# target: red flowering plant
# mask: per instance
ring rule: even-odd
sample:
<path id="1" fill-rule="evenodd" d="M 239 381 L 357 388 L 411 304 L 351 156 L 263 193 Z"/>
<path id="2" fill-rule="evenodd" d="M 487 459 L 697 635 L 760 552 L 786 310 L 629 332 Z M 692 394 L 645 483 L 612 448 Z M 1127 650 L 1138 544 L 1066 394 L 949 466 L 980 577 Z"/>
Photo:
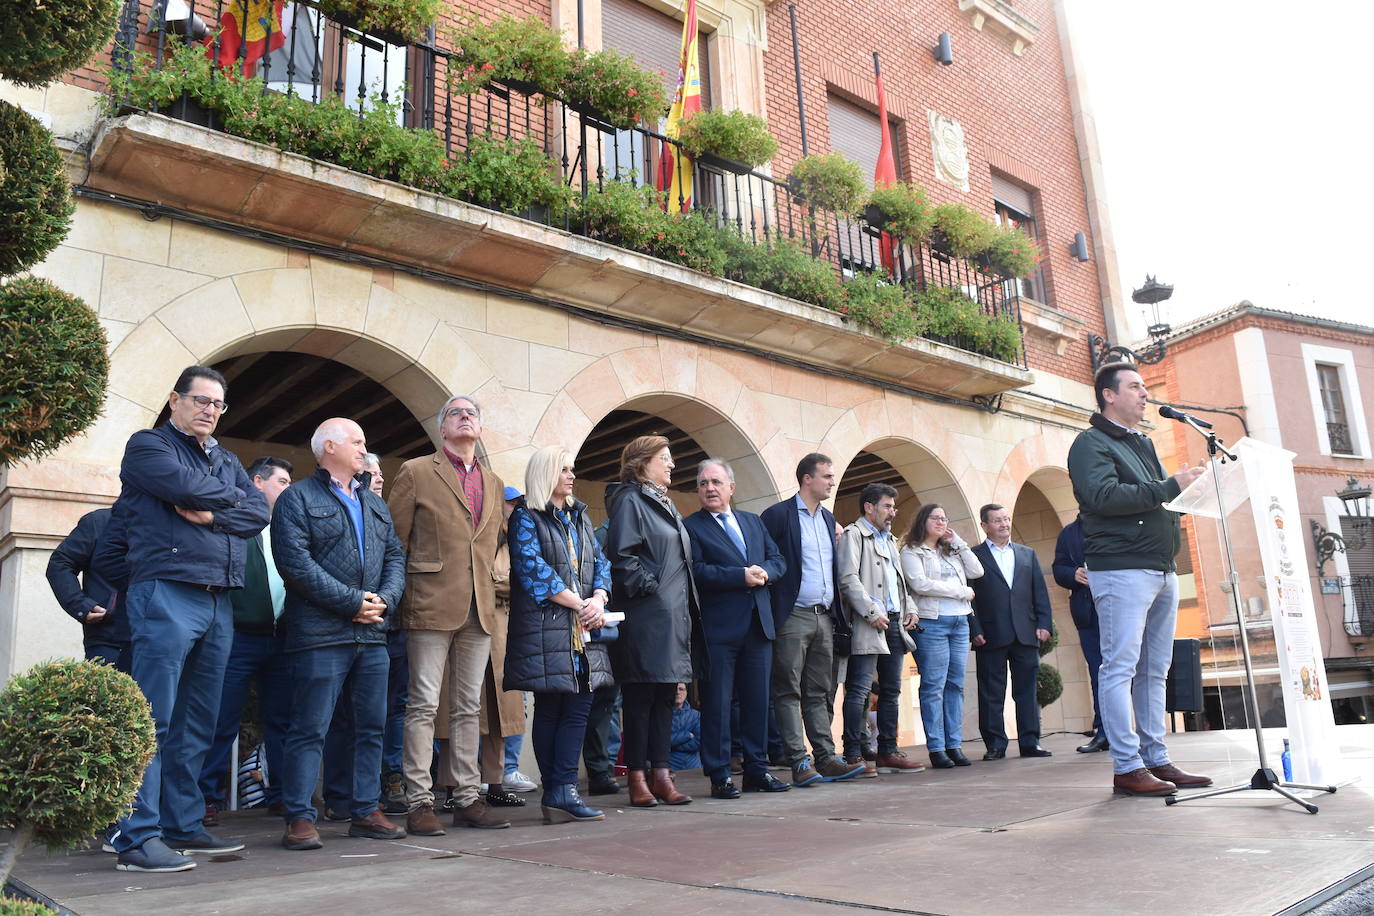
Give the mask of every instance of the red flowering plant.
<path id="1" fill-rule="evenodd" d="M 603 120 L 616 128 L 627 129 L 641 122 L 652 128 L 665 115 L 668 105 L 663 79 L 658 74 L 640 67 L 633 58 L 611 50 L 592 52 L 580 49 L 571 54 L 569 73 L 563 85 L 562 97 L 571 105 Z"/>
<path id="2" fill-rule="evenodd" d="M 456 28 L 446 33 L 456 56 L 450 61 L 447 79 L 450 90 L 462 94 L 472 94 L 494 80 L 513 86 L 521 91 L 558 94 L 569 73 L 570 56 L 557 33 L 541 20 L 534 17 L 518 18 L 506 13 L 487 23 L 474 14 L 468 14 Z"/>
<path id="3" fill-rule="evenodd" d="M 1019 278 L 1028 276 L 1035 270 L 1041 257 L 1041 253 L 1036 243 L 1020 229 L 1010 226 L 1000 226 L 992 232 L 988 246 L 982 254 L 982 259 L 990 271 L 1004 277 Z"/>

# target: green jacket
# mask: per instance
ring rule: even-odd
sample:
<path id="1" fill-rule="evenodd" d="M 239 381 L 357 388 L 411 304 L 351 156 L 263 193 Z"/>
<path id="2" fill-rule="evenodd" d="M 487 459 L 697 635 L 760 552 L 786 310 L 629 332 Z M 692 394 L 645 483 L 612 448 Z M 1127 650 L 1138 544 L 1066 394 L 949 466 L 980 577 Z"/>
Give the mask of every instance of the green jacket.
<path id="1" fill-rule="evenodd" d="M 1152 442 L 1146 437 L 1127 430 L 1094 412 L 1088 429 L 1078 435 L 1068 453 L 1068 470 L 1079 505 L 1085 544 L 1086 566 L 1091 570 L 1147 569 L 1172 572 L 1180 541 L 1179 515 L 1163 508 L 1162 503 L 1180 495 L 1180 486 L 1161 466 Z"/>
<path id="2" fill-rule="evenodd" d="M 275 633 L 275 620 L 267 576 L 266 562 L 260 534 L 248 540 L 245 558 L 244 587 L 230 592 L 235 630 L 249 633 L 269 635 Z"/>

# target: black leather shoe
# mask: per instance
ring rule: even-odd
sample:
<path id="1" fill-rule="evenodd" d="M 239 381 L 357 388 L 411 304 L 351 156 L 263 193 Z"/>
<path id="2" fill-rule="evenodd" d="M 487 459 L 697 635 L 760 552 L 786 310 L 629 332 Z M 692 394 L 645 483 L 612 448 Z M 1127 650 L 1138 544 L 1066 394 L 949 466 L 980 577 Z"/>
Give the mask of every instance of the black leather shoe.
<path id="1" fill-rule="evenodd" d="M 713 798 L 726 800 L 740 798 L 741 792 L 729 777 L 724 780 L 718 781 L 712 781 L 711 791 L 710 793 Z"/>
<path id="2" fill-rule="evenodd" d="M 743 790 L 747 792 L 757 791 L 768 792 L 782 792 L 790 790 L 791 785 L 776 778 L 770 773 L 766 772 L 760 776 L 745 775 L 743 781 Z"/>
<path id="3" fill-rule="evenodd" d="M 971 761 L 964 755 L 961 749 L 957 748 L 949 748 L 943 753 L 957 766 L 963 767 L 971 765 Z"/>
<path id="4" fill-rule="evenodd" d="M 1003 759 L 1006 755 L 1006 748 L 996 748 L 994 749 L 989 749 L 983 756 L 983 760 L 988 761 Z"/>
<path id="5" fill-rule="evenodd" d="M 931 751 L 929 754 L 931 768 L 945 769 L 954 768 L 956 765 L 955 761 L 944 751 Z"/>
<path id="6" fill-rule="evenodd" d="M 597 774 L 589 777 L 588 795 L 605 795 L 616 794 L 622 789 L 615 779 L 605 774 Z"/>
<path id="7" fill-rule="evenodd" d="M 1079 746 L 1075 749 L 1079 753 L 1091 753 L 1105 751 L 1109 750 L 1109 743 L 1104 734 L 1098 734 L 1091 739 L 1087 744 Z"/>
<path id="8" fill-rule="evenodd" d="M 492 785 L 488 790 L 485 796 L 488 805 L 495 807 L 523 807 L 527 803 L 518 794 L 507 792 Z"/>
<path id="9" fill-rule="evenodd" d="M 1025 758 L 1042 758 L 1052 756 L 1052 752 L 1037 745 L 1038 746 L 1022 747 L 1019 750 L 1019 756 Z"/>

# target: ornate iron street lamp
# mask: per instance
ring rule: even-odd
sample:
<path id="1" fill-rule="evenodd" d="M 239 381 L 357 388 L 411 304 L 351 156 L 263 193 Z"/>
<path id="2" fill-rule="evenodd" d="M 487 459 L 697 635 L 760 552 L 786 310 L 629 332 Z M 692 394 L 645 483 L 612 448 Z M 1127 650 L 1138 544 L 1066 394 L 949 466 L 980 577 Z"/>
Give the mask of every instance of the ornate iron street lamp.
<path id="1" fill-rule="evenodd" d="M 1369 486 L 1361 486 L 1354 477 L 1349 477 L 1345 488 L 1336 493 L 1344 505 L 1346 516 L 1352 519 L 1345 536 L 1329 531 L 1315 519 L 1310 522 L 1316 557 L 1316 568 L 1319 579 L 1324 575 L 1324 564 L 1337 553 L 1363 549 L 1368 543 L 1370 526 L 1369 505 L 1371 490 Z"/>
<path id="2" fill-rule="evenodd" d="M 1157 364 L 1165 357 L 1166 347 L 1165 339 L 1171 332 L 1170 325 L 1162 321 L 1160 304 L 1172 297 L 1174 286 L 1160 283 L 1152 275 L 1148 275 L 1143 287 L 1133 290 L 1132 301 L 1151 307 L 1152 322 L 1146 331 L 1152 342 L 1137 352 L 1123 345 L 1113 344 L 1102 336 L 1093 334 L 1088 336 L 1092 365 L 1094 373 L 1105 363 L 1124 361 L 1139 365 Z"/>

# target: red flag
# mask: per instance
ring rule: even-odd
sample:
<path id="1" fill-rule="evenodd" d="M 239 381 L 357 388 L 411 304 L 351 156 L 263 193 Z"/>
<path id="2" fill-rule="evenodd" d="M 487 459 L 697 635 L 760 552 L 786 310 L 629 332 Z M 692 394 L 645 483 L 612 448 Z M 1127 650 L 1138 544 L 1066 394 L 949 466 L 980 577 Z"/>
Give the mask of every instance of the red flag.
<path id="1" fill-rule="evenodd" d="M 877 52 L 873 53 L 874 58 L 878 115 L 880 120 L 881 140 L 875 171 L 874 187 L 889 187 L 897 184 L 897 176 L 888 116 L 885 89 L 879 65 Z M 882 231 L 880 238 L 880 255 L 883 266 L 890 271 L 895 271 L 895 241 L 892 235 Z"/>
<path id="2" fill-rule="evenodd" d="M 283 0 L 230 0 L 220 19 L 218 55 L 214 49 L 215 33 L 208 34 L 202 41 L 207 47 L 207 55 L 225 70 L 238 69 L 241 60 L 243 77 L 253 77 L 257 61 L 271 51 L 281 48 L 285 41 L 282 26 Z"/>
<path id="3" fill-rule="evenodd" d="M 688 0 L 685 11 L 676 90 L 665 128 L 665 137 L 678 139 L 682 121 L 701 110 L 701 94 L 699 60 L 699 38 L 696 0 Z M 693 164 L 691 156 L 679 152 L 679 148 L 663 141 L 656 184 L 657 189 L 666 192 L 665 208 L 679 207 L 683 213 L 691 209 L 694 190 Z"/>

